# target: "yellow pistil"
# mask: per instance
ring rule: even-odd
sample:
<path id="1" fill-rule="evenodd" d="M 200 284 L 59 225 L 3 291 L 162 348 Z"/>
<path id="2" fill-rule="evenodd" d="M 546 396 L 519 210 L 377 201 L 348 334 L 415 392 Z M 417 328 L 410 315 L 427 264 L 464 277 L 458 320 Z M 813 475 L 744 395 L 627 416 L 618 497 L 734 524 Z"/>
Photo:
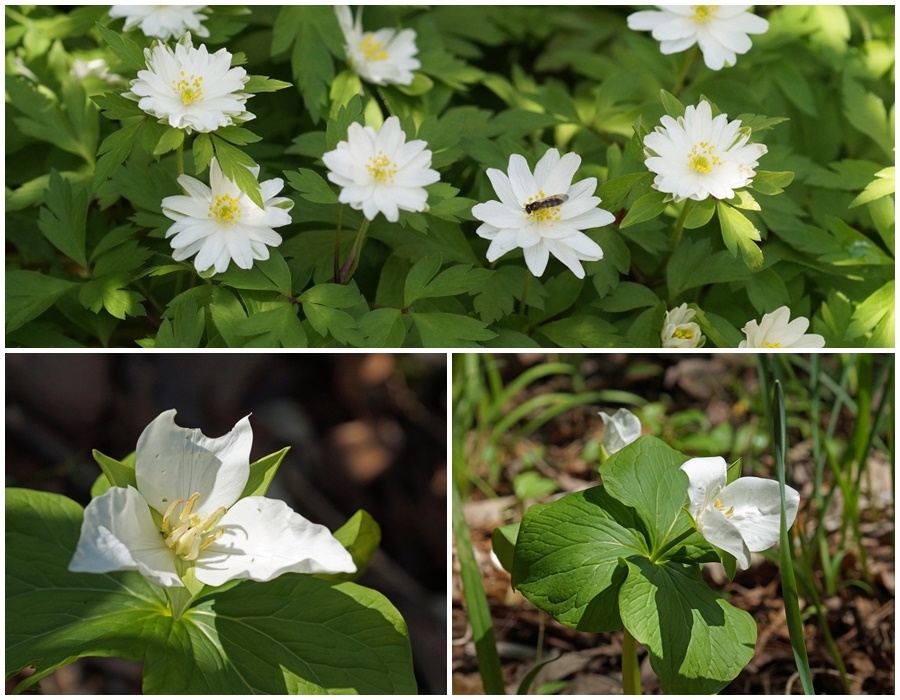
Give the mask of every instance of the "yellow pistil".
<path id="1" fill-rule="evenodd" d="M 180 71 L 180 80 L 172 82 L 174 91 L 178 93 L 184 105 L 189 105 L 195 102 L 203 102 L 203 97 L 202 85 L 203 77 L 198 77 L 192 74 L 188 79 L 184 71 Z"/>
<path id="2" fill-rule="evenodd" d="M 560 205 L 541 208 L 531 212 L 527 215 L 533 223 L 549 223 L 551 226 L 561 220 L 561 203 Z M 525 206 L 547 198 L 549 196 L 541 189 L 534 198 L 525 203 Z"/>
<path id="3" fill-rule="evenodd" d="M 723 513 L 726 518 L 732 517 L 735 508 L 732 505 L 726 512 L 724 506 L 719 499 L 715 499 L 714 506 L 716 509 Z"/>
<path id="4" fill-rule="evenodd" d="M 187 561 L 192 561 L 196 559 L 201 551 L 205 549 L 220 537 L 224 532 L 224 528 L 213 529 L 227 512 L 224 507 L 219 507 L 209 516 L 205 518 L 193 512 L 195 506 L 200 497 L 200 493 L 195 493 L 186 501 L 180 498 L 171 504 L 163 517 L 161 534 L 164 538 L 166 545 L 174 550 L 177 556 Z M 172 522 L 176 506 L 184 504 L 178 517 L 178 524 L 174 526 Z"/>
<path id="5" fill-rule="evenodd" d="M 372 61 L 381 61 L 389 59 L 388 52 L 384 49 L 384 43 L 379 41 L 375 41 L 372 33 L 366 33 L 359 45 L 359 49 L 363 52 L 367 60 Z"/>
<path id="6" fill-rule="evenodd" d="M 673 336 L 674 338 L 691 340 L 695 338 L 693 331 L 685 328 L 679 328 L 674 331 Z"/>
<path id="7" fill-rule="evenodd" d="M 691 17 L 692 20 L 702 25 L 708 24 L 714 20 L 718 10 L 718 6 L 696 5 L 691 5 L 694 13 Z"/>
<path id="8" fill-rule="evenodd" d="M 379 151 L 377 156 L 371 158 L 366 166 L 369 173 L 379 184 L 392 184 L 399 168 L 381 151 Z"/>
<path id="9" fill-rule="evenodd" d="M 704 175 L 709 174 L 713 168 L 721 165 L 721 159 L 714 154 L 715 148 L 707 142 L 703 141 L 694 146 L 688 156 L 688 166 L 697 172 Z"/>
<path id="10" fill-rule="evenodd" d="M 222 195 L 215 195 L 213 203 L 210 206 L 208 212 L 210 217 L 215 218 L 219 224 L 227 227 L 235 224 L 240 220 L 241 212 L 239 200 L 227 194 Z"/>

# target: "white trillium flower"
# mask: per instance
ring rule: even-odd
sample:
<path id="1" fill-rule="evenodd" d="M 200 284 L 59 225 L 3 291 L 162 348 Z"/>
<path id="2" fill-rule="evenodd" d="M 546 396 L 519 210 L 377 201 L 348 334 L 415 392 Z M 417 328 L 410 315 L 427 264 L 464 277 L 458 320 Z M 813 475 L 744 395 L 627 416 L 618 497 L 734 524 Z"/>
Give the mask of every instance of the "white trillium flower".
<path id="1" fill-rule="evenodd" d="M 162 413 L 144 430 L 137 443 L 135 469 L 136 487 L 113 487 L 87 505 L 77 549 L 69 565 L 70 571 L 96 573 L 137 569 L 151 583 L 164 587 L 183 587 L 182 578 L 190 568 L 198 582 L 215 587 L 233 579 L 268 581 L 286 573 L 354 573 L 356 568 L 349 553 L 325 527 L 306 520 L 281 501 L 260 497 L 240 498 L 249 478 L 249 457 L 252 440 L 249 416 L 240 420 L 228 435 L 211 440 L 198 429 L 183 429 L 174 424 L 175 409 Z"/>
<path id="2" fill-rule="evenodd" d="M 223 48 L 211 55 L 204 44 L 197 49 L 192 46 L 190 33 L 173 50 L 161 42 L 144 51 L 148 70 L 141 70 L 124 96 L 138 101 L 140 108 L 163 123 L 186 131 L 211 132 L 219 128 L 245 122 L 256 117 L 244 108 L 246 100 L 254 95 L 242 92 L 250 77 L 242 67 L 231 67 L 232 54 Z"/>
<path id="3" fill-rule="evenodd" d="M 759 159 L 768 151 L 764 144 L 747 143 L 750 134 L 741 134 L 741 120 L 729 121 L 724 113 L 713 118 L 710 104 L 703 100 L 698 106 L 687 106 L 684 115 L 676 120 L 666 114 L 661 119 L 661 126 L 644 138 L 646 168 L 657 174 L 652 185 L 658 191 L 671 194 L 676 202 L 686 199 L 702 200 L 710 196 L 719 199 L 729 199 L 735 196 L 734 190 L 750 185 Z"/>
<path id="4" fill-rule="evenodd" d="M 780 501 L 779 484 L 776 480 L 751 477 L 742 477 L 727 485 L 727 465 L 722 457 L 690 459 L 680 467 L 688 476 L 689 511 L 699 531 L 708 542 L 734 556 L 743 570 L 750 566 L 750 553 L 764 551 L 778 542 L 780 534 Z M 788 529 L 792 526 L 798 512 L 800 497 L 796 490 L 786 484 L 785 489 L 786 521 Z"/>
<path id="5" fill-rule="evenodd" d="M 432 154 L 424 140 L 415 140 L 408 142 L 397 117 L 393 116 L 385 120 L 380 130 L 354 123 L 349 126 L 347 140 L 338 143 L 336 149 L 323 154 L 322 159 L 328 170 L 328 179 L 342 188 L 338 201 L 362 212 L 371 222 L 380 211 L 391 222 L 398 222 L 399 210 L 418 212 L 426 210 L 428 192 L 423 188 L 440 180 L 440 173 L 430 168 Z"/>
<path id="6" fill-rule="evenodd" d="M 790 321 L 790 309 L 786 306 L 782 306 L 773 312 L 765 314 L 759 322 L 751 320 L 742 329 L 747 338 L 739 344 L 739 348 L 821 348 L 825 346 L 825 341 L 822 335 L 805 333 L 810 323 L 809 319 L 802 316 Z"/>
<path id="7" fill-rule="evenodd" d="M 178 182 L 188 194 L 165 197 L 161 204 L 163 214 L 176 222 L 165 233 L 173 248 L 173 258 L 177 261 L 185 260 L 196 254 L 194 264 L 199 273 L 214 267 L 217 273 L 225 272 L 232 260 L 242 269 L 251 269 L 254 260 L 267 260 L 269 256 L 268 246 L 278 246 L 283 238 L 272 229 L 291 223 L 290 210 L 294 204 L 289 198 L 275 196 L 283 189 L 283 180 L 276 178 L 260 183 L 260 191 L 265 207 L 261 209 L 229 179 L 223 174 L 217 160 L 213 158 L 210 165 L 210 187 L 188 175 L 178 176 Z M 258 176 L 259 167 L 249 168 L 254 176 Z"/>
<path id="8" fill-rule="evenodd" d="M 125 18 L 124 30 L 128 31 L 139 25 L 145 36 L 159 38 L 165 40 L 172 38 L 177 39 L 190 31 L 203 38 L 208 37 L 210 32 L 200 24 L 208 18 L 201 13 L 206 6 L 155 5 L 148 6 L 138 5 L 113 5 L 109 12 L 111 18 Z"/>
<path id="9" fill-rule="evenodd" d="M 629 16 L 627 21 L 630 29 L 642 31 L 651 31 L 653 38 L 661 42 L 660 49 L 663 54 L 671 54 L 683 51 L 698 43 L 706 65 L 713 70 L 719 70 L 725 66 L 734 66 L 737 54 L 745 54 L 753 46 L 748 34 L 762 34 L 770 28 L 768 21 L 749 12 L 750 6 L 696 5 L 671 6 L 659 6 L 659 11 L 640 11 Z"/>
<path id="10" fill-rule="evenodd" d="M 346 56 L 351 67 L 362 79 L 377 85 L 393 84 L 410 85 L 414 79 L 412 71 L 417 70 L 422 64 L 415 57 L 418 52 L 416 44 L 416 32 L 411 29 L 405 29 L 399 32 L 391 29 L 383 29 L 373 32 L 364 32 L 362 28 L 362 8 L 358 11 L 355 21 L 348 6 L 338 5 L 335 9 L 340 27 L 344 36 Z"/>
<path id="11" fill-rule="evenodd" d="M 627 409 L 621 408 L 611 415 L 601 411 L 599 414 L 604 424 L 604 430 L 601 442 L 607 453 L 612 455 L 641 437 L 642 430 L 639 418 Z"/>
<path id="12" fill-rule="evenodd" d="M 696 315 L 696 311 L 688 307 L 686 302 L 679 306 L 667 311 L 660 336 L 663 348 L 698 348 L 704 346 L 706 339 L 702 333 L 698 324 L 693 320 Z"/>
<path id="13" fill-rule="evenodd" d="M 581 262 L 602 260 L 603 250 L 582 230 L 608 225 L 615 220 L 613 214 L 598 207 L 602 200 L 594 194 L 598 181 L 593 176 L 572 184 L 572 179 L 581 162 L 580 156 L 571 152 L 561 157 L 557 149 L 551 147 L 538 162 L 533 175 L 523 155 L 513 154 L 509 158 L 508 175 L 497 169 L 489 168 L 487 174 L 500 201 L 493 200 L 475 205 L 471 213 L 484 223 L 475 231 L 478 235 L 491 241 L 486 260 L 493 262 L 509 251 L 522 247 L 528 268 L 536 277 L 544 274 L 551 253 L 579 278 L 586 276 Z"/>

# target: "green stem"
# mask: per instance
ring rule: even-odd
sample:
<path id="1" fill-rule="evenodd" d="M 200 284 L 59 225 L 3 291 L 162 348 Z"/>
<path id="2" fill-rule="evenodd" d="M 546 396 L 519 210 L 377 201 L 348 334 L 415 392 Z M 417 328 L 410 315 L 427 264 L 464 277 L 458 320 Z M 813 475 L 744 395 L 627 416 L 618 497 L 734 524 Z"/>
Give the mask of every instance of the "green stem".
<path id="1" fill-rule="evenodd" d="M 377 87 L 376 90 L 382 101 L 386 110 L 390 116 L 396 116 L 388 99 L 385 93 L 381 87 Z"/>
<path id="2" fill-rule="evenodd" d="M 641 682 L 640 667 L 637 656 L 636 641 L 628 629 L 624 629 L 624 633 L 622 651 L 622 663 L 623 693 L 629 695 L 641 695 Z"/>
<path id="3" fill-rule="evenodd" d="M 650 560 L 655 563 L 659 561 L 664 555 L 673 549 L 679 544 L 695 533 L 696 529 L 690 528 L 674 539 L 666 543 L 665 548 L 660 551 L 654 552 L 650 555 Z"/>
<path id="4" fill-rule="evenodd" d="M 531 276 L 530 272 L 526 270 L 525 275 L 522 294 L 520 301 L 519 309 L 519 313 L 524 315 L 527 302 L 526 302 L 528 295 L 530 283 Z"/>
<path id="5" fill-rule="evenodd" d="M 339 208 L 335 238 L 333 267 L 334 273 L 334 281 L 339 284 L 340 272 L 341 274 L 340 259 L 340 252 L 342 240 L 342 222 L 343 204 Z"/>
<path id="6" fill-rule="evenodd" d="M 171 610 L 174 619 L 180 619 L 189 607 L 194 597 L 185 587 L 171 587 L 164 589 L 169 602 L 169 606 Z"/>
<path id="7" fill-rule="evenodd" d="M 179 176 L 184 174 L 184 149 L 183 143 L 177 147 L 176 152 L 176 165 L 177 171 Z"/>
<path id="8" fill-rule="evenodd" d="M 694 204 L 694 200 L 690 199 L 686 199 L 683 206 L 681 213 L 677 221 L 673 231 L 672 242 L 672 250 L 674 251 L 677 247 L 682 237 L 685 223 L 687 217 Z"/>
<path id="9" fill-rule="evenodd" d="M 361 251 L 370 222 L 367 218 L 364 218 L 350 254 L 341 271 L 339 282 L 341 284 L 346 284 L 351 279 L 358 266 L 361 255 Z"/>
<path id="10" fill-rule="evenodd" d="M 671 92 L 673 96 L 678 97 L 679 93 L 684 86 L 690 68 L 694 61 L 698 51 L 698 47 L 695 43 L 689 50 L 685 57 L 674 87 Z"/>

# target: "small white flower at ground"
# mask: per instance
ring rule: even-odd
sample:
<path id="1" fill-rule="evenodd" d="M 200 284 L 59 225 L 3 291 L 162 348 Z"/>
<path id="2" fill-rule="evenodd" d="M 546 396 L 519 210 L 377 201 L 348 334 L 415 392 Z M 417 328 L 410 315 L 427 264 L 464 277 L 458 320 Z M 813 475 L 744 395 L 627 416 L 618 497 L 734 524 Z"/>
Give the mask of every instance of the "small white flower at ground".
<path id="1" fill-rule="evenodd" d="M 739 344 L 739 348 L 821 348 L 825 346 L 824 337 L 818 334 L 805 334 L 811 321 L 802 316 L 790 321 L 790 309 L 786 306 L 782 306 L 773 312 L 765 314 L 759 322 L 751 320 L 742 329 L 747 338 Z"/>
<path id="2" fill-rule="evenodd" d="M 215 157 L 210 164 L 210 187 L 188 175 L 179 175 L 178 182 L 188 194 L 165 197 L 161 204 L 163 214 L 176 222 L 165 233 L 173 248 L 173 258 L 177 261 L 185 260 L 196 254 L 194 264 L 199 273 L 214 267 L 217 273 L 225 272 L 232 260 L 242 269 L 251 269 L 254 260 L 267 260 L 269 256 L 268 246 L 278 246 L 283 238 L 272 229 L 292 223 L 289 212 L 294 204 L 289 198 L 275 196 L 283 189 L 283 180 L 276 178 L 260 183 L 261 194 L 265 207 L 261 209 L 229 179 L 223 174 Z M 259 167 L 250 169 L 258 178 Z"/>
<path id="3" fill-rule="evenodd" d="M 663 348 L 698 348 L 704 346 L 706 339 L 702 333 L 698 324 L 693 320 L 696 314 L 695 310 L 688 307 L 686 302 L 679 306 L 667 311 L 660 336 Z"/>
<path id="4" fill-rule="evenodd" d="M 200 23 L 208 18 L 201 13 L 206 6 L 155 5 L 150 6 L 134 5 L 116 5 L 111 7 L 109 14 L 111 18 L 126 18 L 123 30 L 128 31 L 139 25 L 145 36 L 159 38 L 164 40 L 181 38 L 188 30 L 203 38 L 210 36 L 208 30 Z"/>
<path id="5" fill-rule="evenodd" d="M 680 466 L 689 478 L 688 493 L 689 501 L 688 508 L 697 528 L 707 541 L 733 555 L 743 570 L 750 566 L 750 552 L 761 552 L 771 547 L 778 541 L 780 533 L 780 505 L 779 484 L 776 480 L 751 477 L 741 477 L 727 485 L 727 465 L 722 457 L 692 458 Z M 792 525 L 798 512 L 800 497 L 796 490 L 786 484 L 785 488 L 786 522 L 789 529 Z"/>
<path id="6" fill-rule="evenodd" d="M 430 168 L 432 155 L 424 140 L 407 141 L 397 116 L 392 116 L 385 121 L 380 130 L 354 123 L 349 126 L 347 140 L 338 143 L 336 149 L 326 153 L 321 157 L 328 170 L 328 179 L 342 188 L 338 201 L 362 212 L 367 219 L 373 220 L 380 211 L 391 223 L 399 220 L 399 210 L 414 212 L 425 211 L 427 203 L 427 191 L 423 188 L 440 180 L 440 173 Z"/>
<path id="7" fill-rule="evenodd" d="M 604 424 L 604 430 L 601 442 L 607 453 L 611 455 L 638 439 L 642 432 L 641 424 L 639 418 L 627 409 L 621 408 L 611 415 L 601 411 L 599 414 Z"/>
<path id="8" fill-rule="evenodd" d="M 416 44 L 416 32 L 411 29 L 405 29 L 398 32 L 391 29 L 381 29 L 374 32 L 364 32 L 362 28 L 362 8 L 358 11 L 355 22 L 349 6 L 339 5 L 335 9 L 340 27 L 344 35 L 346 56 L 351 67 L 362 79 L 377 85 L 393 84 L 408 85 L 414 81 L 413 71 L 421 67 L 421 63 L 415 57 L 418 52 Z"/>
<path id="9" fill-rule="evenodd" d="M 489 167 L 487 174 L 500 201 L 493 200 L 475 205 L 471 213 L 483 222 L 475 233 L 491 242 L 487 252 L 487 261 L 493 262 L 509 251 L 522 247 L 528 268 L 536 277 L 544 274 L 551 253 L 581 279 L 586 275 L 581 262 L 602 260 L 603 252 L 597 243 L 582 232 L 586 229 L 608 225 L 615 220 L 613 214 L 598 207 L 602 200 L 594 195 L 597 185 L 597 179 L 592 177 L 573 183 L 572 179 L 582 159 L 577 154 L 569 153 L 561 157 L 557 149 L 551 147 L 538 162 L 533 175 L 524 157 L 515 153 L 509 157 L 508 174 Z"/>
<path id="10" fill-rule="evenodd" d="M 745 54 L 753 46 L 748 34 L 762 34 L 768 30 L 770 23 L 748 11 L 752 6 L 696 5 L 673 6 L 660 6 L 658 11 L 641 11 L 630 15 L 627 21 L 630 29 L 641 31 L 651 31 L 653 38 L 659 41 L 662 54 L 671 54 L 683 51 L 698 43 L 706 65 L 713 70 L 719 70 L 725 66 L 734 66 L 737 54 Z"/>
<path id="11" fill-rule="evenodd" d="M 109 73 L 107 62 L 102 58 L 98 58 L 87 60 L 75 58 L 70 69 L 70 75 L 80 81 L 92 76 L 111 84 L 124 82 L 124 78 L 117 74 L 113 74 Z"/>
<path id="12" fill-rule="evenodd" d="M 254 95 L 242 92 L 250 77 L 242 67 L 231 67 L 232 55 L 224 47 L 213 54 L 209 53 L 205 45 L 193 49 L 190 33 L 173 50 L 161 42 L 144 51 L 148 70 L 141 70 L 124 96 L 137 100 L 142 110 L 175 128 L 201 132 L 211 132 L 219 128 L 248 121 L 256 117 L 245 109 L 246 100 Z"/>
<path id="13" fill-rule="evenodd" d="M 703 100 L 698 106 L 687 106 L 684 115 L 676 120 L 666 114 L 661 119 L 661 125 L 644 138 L 645 166 L 656 175 L 652 186 L 659 191 L 670 194 L 676 202 L 687 199 L 702 200 L 710 196 L 719 199 L 729 199 L 735 196 L 734 190 L 750 185 L 759 159 L 768 151 L 764 144 L 747 143 L 750 134 L 741 134 L 741 120 L 728 121 L 727 115 L 721 114 L 713 118 L 710 104 Z"/>
<path id="14" fill-rule="evenodd" d="M 282 501 L 261 497 L 240 498 L 248 481 L 252 433 L 248 416 L 240 420 L 229 434 L 214 440 L 203 435 L 199 429 L 185 429 L 174 424 L 175 410 L 168 410 L 156 418 L 143 432 L 137 443 L 135 469 L 136 487 L 113 487 L 87 505 L 78 546 L 69 566 L 70 571 L 96 573 L 137 569 L 151 583 L 164 587 L 180 587 L 189 568 L 199 582 L 216 587 L 233 579 L 271 580 L 285 573 L 351 573 L 357 570 L 350 555 L 325 527 L 306 520 Z"/>

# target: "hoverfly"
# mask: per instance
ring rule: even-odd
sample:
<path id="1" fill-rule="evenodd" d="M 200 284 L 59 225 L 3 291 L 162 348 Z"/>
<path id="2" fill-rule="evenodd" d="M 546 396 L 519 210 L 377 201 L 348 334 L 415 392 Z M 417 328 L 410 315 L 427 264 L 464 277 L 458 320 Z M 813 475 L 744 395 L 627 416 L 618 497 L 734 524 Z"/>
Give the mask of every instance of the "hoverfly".
<path id="1" fill-rule="evenodd" d="M 539 200 L 528 203 L 524 208 L 526 214 L 530 214 L 536 211 L 543 209 L 559 206 L 568 201 L 569 197 L 567 194 L 556 194 Z"/>

